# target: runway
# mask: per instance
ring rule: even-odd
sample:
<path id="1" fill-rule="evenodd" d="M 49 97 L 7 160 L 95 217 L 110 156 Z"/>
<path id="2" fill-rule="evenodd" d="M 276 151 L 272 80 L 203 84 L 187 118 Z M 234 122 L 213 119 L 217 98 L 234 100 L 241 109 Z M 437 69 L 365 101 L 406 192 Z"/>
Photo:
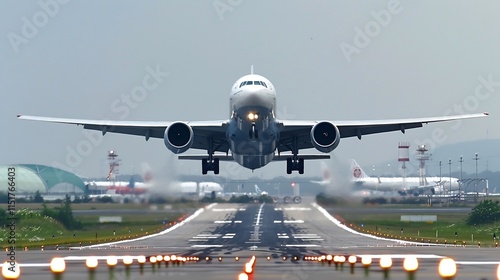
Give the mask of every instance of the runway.
<path id="1" fill-rule="evenodd" d="M 389 273 L 391 279 L 407 279 L 406 273 L 402 267 L 403 259 L 409 255 L 415 255 L 419 261 L 419 268 L 414 279 L 439 279 L 437 268 L 440 259 L 447 256 L 456 260 L 458 267 L 457 279 L 496 279 L 496 271 L 500 258 L 498 249 L 493 248 L 425 246 L 374 237 L 354 232 L 337 221 L 324 209 L 314 203 L 300 204 L 213 204 L 197 211 L 181 223 L 161 233 L 134 240 L 104 244 L 68 250 L 22 251 L 16 252 L 16 258 L 21 265 L 22 279 L 55 279 L 49 269 L 49 263 L 54 256 L 63 257 L 66 262 L 66 270 L 57 279 L 184 279 L 237 279 L 238 274 L 242 273 L 246 262 L 253 256 L 257 257 L 251 279 L 366 279 L 365 270 L 359 262 L 363 256 L 370 256 L 373 262 L 368 271 L 370 278 L 383 278 L 383 272 L 378 263 L 381 256 L 390 256 L 393 262 L 393 267 Z M 198 257 L 201 261 L 181 263 L 160 262 L 154 266 L 147 261 L 141 269 L 136 258 L 142 256 L 171 256 Z M 328 255 L 357 256 L 352 274 L 349 264 L 335 266 L 334 262 L 304 261 L 305 257 L 311 256 L 318 257 Z M 89 257 L 99 258 L 99 265 L 91 275 L 85 266 L 85 260 Z M 116 256 L 119 263 L 110 270 L 106 264 L 107 256 Z M 133 264 L 126 268 L 122 261 L 124 256 L 131 256 L 135 258 Z"/>

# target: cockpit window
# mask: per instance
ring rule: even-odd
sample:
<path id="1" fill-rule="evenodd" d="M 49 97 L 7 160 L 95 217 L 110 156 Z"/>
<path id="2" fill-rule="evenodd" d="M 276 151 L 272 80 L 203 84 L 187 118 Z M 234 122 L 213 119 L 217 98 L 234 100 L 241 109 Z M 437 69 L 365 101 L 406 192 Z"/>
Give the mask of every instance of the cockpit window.
<path id="1" fill-rule="evenodd" d="M 249 85 L 261 85 L 267 88 L 267 86 L 265 82 L 261 81 L 243 81 L 244 82 L 240 83 L 240 87 L 239 85 L 240 89 L 242 86 Z"/>

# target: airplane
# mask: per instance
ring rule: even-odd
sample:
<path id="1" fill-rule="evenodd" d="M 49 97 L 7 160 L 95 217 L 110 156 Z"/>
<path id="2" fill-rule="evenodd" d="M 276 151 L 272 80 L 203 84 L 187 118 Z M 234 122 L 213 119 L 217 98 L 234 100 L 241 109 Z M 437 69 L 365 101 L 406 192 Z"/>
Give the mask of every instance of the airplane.
<path id="1" fill-rule="evenodd" d="M 264 191 L 263 191 L 258 187 L 259 186 L 255 184 L 254 187 L 255 187 L 255 191 L 257 195 L 268 195 L 268 192 Z"/>
<path id="2" fill-rule="evenodd" d="M 192 148 L 208 151 L 206 155 L 179 155 L 178 159 L 202 160 L 202 174 L 212 171 L 219 175 L 219 161 L 234 161 L 247 169 L 254 170 L 265 166 L 273 161 L 286 161 L 287 175 L 297 170 L 299 174 L 304 174 L 304 160 L 329 159 L 330 154 L 339 144 L 341 138 L 356 137 L 361 140 L 363 135 L 397 131 L 404 133 L 408 129 L 417 128 L 429 123 L 481 117 L 487 116 L 487 113 L 421 118 L 382 120 L 329 121 L 301 120 L 280 120 L 276 114 L 276 88 L 267 78 L 253 73 L 253 66 L 250 74 L 239 78 L 232 87 L 229 98 L 229 119 L 216 121 L 125 121 L 72 119 L 22 115 L 18 115 L 18 119 L 81 125 L 86 129 L 101 131 L 104 136 L 107 132 L 143 136 L 146 141 L 153 137 L 163 139 L 167 149 L 176 154 L 181 154 Z M 314 148 L 323 154 L 299 154 L 299 150 Z"/>
<path id="3" fill-rule="evenodd" d="M 116 194 L 121 195 L 126 194 L 139 195 L 147 193 L 154 195 L 163 194 L 165 189 L 162 185 L 168 185 L 167 189 L 172 189 L 172 195 L 179 196 L 190 196 L 199 197 L 210 196 L 213 190 L 217 197 L 222 196 L 223 192 L 223 188 L 219 183 L 213 182 L 202 182 L 176 181 L 160 182 L 155 180 L 152 174 L 151 167 L 146 163 L 142 163 L 142 175 L 144 182 L 135 182 L 132 176 L 129 182 L 123 181 L 96 181 L 86 182 L 90 190 L 106 190 L 106 194 Z"/>
<path id="4" fill-rule="evenodd" d="M 355 160 L 351 160 L 351 177 L 352 181 L 357 188 L 376 191 L 387 192 L 397 191 L 401 194 L 412 193 L 416 194 L 421 193 L 430 192 L 434 194 L 435 190 L 442 191 L 455 191 L 459 190 L 459 179 L 451 177 L 451 182 L 449 177 L 424 177 L 424 183 L 422 186 L 420 177 L 371 177 L 367 175 Z"/>

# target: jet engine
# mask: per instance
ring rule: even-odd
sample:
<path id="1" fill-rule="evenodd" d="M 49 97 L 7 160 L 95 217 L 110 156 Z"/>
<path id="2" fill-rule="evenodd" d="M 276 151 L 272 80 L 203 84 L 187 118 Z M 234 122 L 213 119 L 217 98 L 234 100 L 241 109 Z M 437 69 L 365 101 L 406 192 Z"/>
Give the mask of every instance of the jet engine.
<path id="1" fill-rule="evenodd" d="M 188 125 L 182 122 L 175 122 L 166 128 L 164 135 L 164 142 L 167 148 L 171 151 L 176 154 L 182 153 L 188 150 L 192 146 L 193 142 L 194 134 L 192 128 Z"/>
<path id="2" fill-rule="evenodd" d="M 324 153 L 328 153 L 332 151 L 339 145 L 340 139 L 340 133 L 338 129 L 335 125 L 330 122 L 322 121 L 324 122 L 320 122 L 313 126 L 310 133 L 312 143 L 315 148 L 320 151 Z"/>

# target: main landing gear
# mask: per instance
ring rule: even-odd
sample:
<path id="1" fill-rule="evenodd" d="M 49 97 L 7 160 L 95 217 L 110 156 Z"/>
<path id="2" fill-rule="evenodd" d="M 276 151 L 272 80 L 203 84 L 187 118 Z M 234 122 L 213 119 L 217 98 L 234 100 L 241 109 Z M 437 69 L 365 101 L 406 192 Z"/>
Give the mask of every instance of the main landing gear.
<path id="1" fill-rule="evenodd" d="M 213 171 L 215 175 L 216 174 L 219 174 L 219 159 L 213 157 L 213 144 L 212 139 L 208 139 L 209 145 L 208 154 L 208 158 L 206 158 L 202 159 L 202 174 L 205 175 L 209 172 L 207 171 Z"/>
<path id="2" fill-rule="evenodd" d="M 216 174 L 219 174 L 219 160 L 218 158 L 217 158 L 210 159 L 202 159 L 202 174 L 205 175 L 209 172 L 207 171 L 213 171 L 215 175 Z"/>
<path id="3" fill-rule="evenodd" d="M 299 151 L 297 142 L 297 138 L 294 138 L 292 143 L 289 147 L 293 154 L 291 158 L 287 158 L 287 174 L 291 174 L 294 171 L 298 171 L 299 175 L 304 173 L 304 159 L 302 158 L 298 158 L 298 151 Z"/>
<path id="4" fill-rule="evenodd" d="M 295 155 L 291 158 L 287 158 L 287 174 L 292 174 L 292 171 L 298 171 L 299 174 L 303 174 L 304 172 L 304 160 L 303 158 L 299 158 L 297 157 L 299 156 Z"/>

